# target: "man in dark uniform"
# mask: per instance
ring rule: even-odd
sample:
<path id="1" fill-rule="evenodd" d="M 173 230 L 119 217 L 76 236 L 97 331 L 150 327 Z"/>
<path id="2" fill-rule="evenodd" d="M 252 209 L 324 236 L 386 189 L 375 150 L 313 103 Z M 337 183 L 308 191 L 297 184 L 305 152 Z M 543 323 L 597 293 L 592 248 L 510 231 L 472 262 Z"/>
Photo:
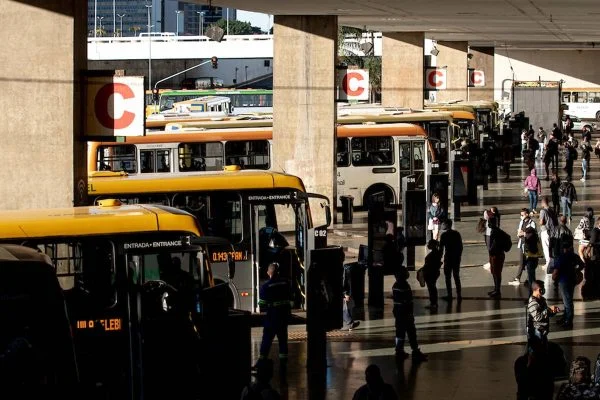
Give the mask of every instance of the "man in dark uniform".
<path id="1" fill-rule="evenodd" d="M 462 237 L 458 231 L 452 229 L 452 220 L 448 219 L 442 223 L 442 232 L 440 240 L 440 249 L 443 253 L 443 258 L 444 272 L 447 291 L 446 297 L 444 299 L 448 301 L 452 301 L 452 288 L 451 279 L 454 278 L 456 289 L 457 302 L 462 300 L 460 274 L 460 266 L 463 249 Z"/>
<path id="2" fill-rule="evenodd" d="M 401 359 L 408 358 L 408 354 L 404 350 L 405 336 L 408 336 L 409 341 L 412 351 L 412 356 L 413 362 L 427 361 L 427 356 L 421 352 L 418 346 L 417 340 L 413 306 L 413 297 L 411 288 L 407 281 L 409 274 L 407 269 L 402 266 L 395 274 L 396 280 L 392 288 L 393 300 L 394 304 L 393 309 L 393 313 L 395 320 L 395 328 L 396 332 L 395 343 L 396 358 Z"/>
<path id="3" fill-rule="evenodd" d="M 288 280 L 279 276 L 279 265 L 276 263 L 271 263 L 267 269 L 269 280 L 260 287 L 259 302 L 261 309 L 266 309 L 266 315 L 264 321 L 263 335 L 260 350 L 260 359 L 268 358 L 269 351 L 274 337 L 277 336 L 279 344 L 279 357 L 281 361 L 287 361 L 288 351 L 288 325 L 291 312 L 290 297 L 290 285 Z"/>

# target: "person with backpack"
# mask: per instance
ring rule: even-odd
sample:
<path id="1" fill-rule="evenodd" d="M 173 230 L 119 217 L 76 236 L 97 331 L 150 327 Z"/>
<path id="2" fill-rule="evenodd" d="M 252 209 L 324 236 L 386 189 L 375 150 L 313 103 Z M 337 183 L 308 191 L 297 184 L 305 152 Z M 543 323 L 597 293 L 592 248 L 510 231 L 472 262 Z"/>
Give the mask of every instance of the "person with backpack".
<path id="1" fill-rule="evenodd" d="M 572 206 L 575 201 L 577 201 L 577 195 L 575 186 L 569 181 L 563 181 L 559 188 L 559 193 L 561 205 L 561 214 L 567 217 L 569 226 L 571 224 L 572 212 Z"/>
<path id="2" fill-rule="evenodd" d="M 536 226 L 535 222 L 530 216 L 529 209 L 523 208 L 520 214 L 520 220 L 518 225 L 517 234 L 518 241 L 517 246 L 519 254 L 519 266 L 518 271 L 514 279 L 508 282 L 511 285 L 517 286 L 521 284 L 520 279 L 525 268 L 526 261 L 525 256 L 525 231 L 531 227 L 535 230 Z M 526 281 L 526 285 L 531 282 Z"/>
<path id="3" fill-rule="evenodd" d="M 580 147 L 582 151 L 582 176 L 581 181 L 584 182 L 587 180 L 587 175 L 592 149 L 588 136 L 584 136 L 583 142 Z"/>
<path id="4" fill-rule="evenodd" d="M 430 239 L 427 244 L 427 248 L 430 252 L 425 257 L 423 269 L 424 278 L 429 294 L 430 305 L 425 307 L 433 311 L 437 310 L 438 306 L 438 301 L 437 280 L 440 276 L 442 252 L 439 249 L 439 242 L 433 239 Z"/>
<path id="5" fill-rule="evenodd" d="M 552 280 L 558 282 L 559 290 L 564 306 L 564 317 L 557 322 L 565 329 L 571 329 L 573 325 L 574 310 L 573 301 L 574 288 L 579 282 L 577 276 L 585 268 L 585 264 L 578 255 L 574 253 L 572 243 L 562 243 L 562 254 L 556 259 L 552 275 Z"/>
<path id="6" fill-rule="evenodd" d="M 529 288 L 529 295 L 531 295 L 532 291 L 531 287 L 536 278 L 536 269 L 538 266 L 539 258 L 543 255 L 540 241 L 536 229 L 533 227 L 529 227 L 525 229 L 523 240 L 523 253 L 526 272 L 527 270 L 527 280 Z"/>
<path id="7" fill-rule="evenodd" d="M 550 252 L 551 245 L 550 240 L 554 236 L 558 221 L 555 213 L 549 206 L 548 197 L 542 197 L 542 208 L 539 215 L 540 235 L 545 261 L 544 269 L 547 269 L 552 259 L 552 256 Z"/>
<path id="8" fill-rule="evenodd" d="M 543 160 L 545 165 L 546 179 L 547 181 L 550 177 L 549 170 L 550 165 L 552 165 L 552 170 L 557 170 L 558 166 L 559 141 L 555 135 L 551 134 L 545 148 L 545 154 Z"/>
<path id="9" fill-rule="evenodd" d="M 510 251 L 512 244 L 511 238 L 508 234 L 498 227 L 496 219 L 491 219 L 488 221 L 491 228 L 490 243 L 488 250 L 489 256 L 490 269 L 493 279 L 494 285 L 494 289 L 488 293 L 489 296 L 495 298 L 501 298 L 501 293 L 502 271 L 506 252 Z"/>

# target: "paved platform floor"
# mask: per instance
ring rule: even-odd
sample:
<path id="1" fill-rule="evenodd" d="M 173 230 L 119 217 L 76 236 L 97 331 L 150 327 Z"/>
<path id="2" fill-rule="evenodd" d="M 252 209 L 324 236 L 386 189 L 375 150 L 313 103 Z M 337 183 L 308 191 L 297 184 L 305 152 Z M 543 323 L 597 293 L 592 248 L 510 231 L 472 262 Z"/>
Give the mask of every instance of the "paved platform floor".
<path id="1" fill-rule="evenodd" d="M 357 310 L 357 316 L 361 323 L 354 331 L 335 331 L 328 334 L 328 366 L 324 390 L 320 391 L 308 383 L 306 364 L 307 347 L 305 325 L 290 326 L 289 362 L 286 385 L 278 376 L 277 343 L 273 345 L 271 356 L 275 361 L 276 375 L 271 383 L 287 399 L 351 399 L 354 391 L 364 383 L 364 370 L 371 362 L 380 365 L 385 382 L 391 383 L 401 399 L 425 400 L 464 399 L 514 399 L 516 392 L 513 365 L 516 358 L 524 353 L 525 300 L 529 290 L 523 286 L 508 286 L 508 281 L 515 276 L 518 253 L 515 244 L 509 255 L 503 276 L 502 299 L 494 300 L 486 296 L 492 285 L 491 275 L 482 266 L 488 259 L 482 236 L 474 230 L 482 210 L 496 204 L 502 213 L 501 227 L 511 234 L 516 232 L 520 209 L 527 206 L 527 200 L 521 192 L 525 171 L 518 163 L 513 165 L 510 182 L 490 184 L 487 192 L 479 188 L 480 205 L 463 207 L 462 220 L 454 225 L 462 234 L 465 247 L 461 272 L 464 299 L 461 303 L 440 301 L 437 313 L 424 308 L 428 303 L 426 289 L 420 287 L 412 271 L 410 280 L 415 296 L 415 310 L 418 338 L 422 350 L 429 355 L 429 361 L 416 365 L 409 360 L 396 364 L 393 348 L 394 338 L 394 323 L 390 296 L 393 277 L 385 277 L 385 309 L 370 309 L 366 300 L 364 309 Z M 578 286 L 575 297 L 575 317 L 573 330 L 565 330 L 552 323 L 550 338 L 561 346 L 569 362 L 574 356 L 583 355 L 594 361 L 600 350 L 600 301 L 582 301 Z M 352 225 L 334 225 L 328 243 L 342 245 L 346 251 L 346 262 L 355 261 L 359 244 L 366 244 L 366 212 L 357 212 Z M 572 229 L 576 226 L 586 207 L 591 206 L 600 211 L 600 173 L 596 172 L 600 163 L 595 157 L 591 163 L 591 180 L 584 183 L 577 180 L 580 176 L 579 161 L 575 165 L 574 182 L 580 200 L 574 206 Z M 536 276 L 547 281 L 549 304 L 563 305 L 544 270 L 540 266 Z M 262 328 L 252 328 L 253 358 L 258 356 Z M 416 249 L 417 266 L 423 262 L 424 249 Z M 443 274 L 437 284 L 441 297 L 445 294 Z M 543 191 L 548 194 L 547 181 L 542 181 Z"/>

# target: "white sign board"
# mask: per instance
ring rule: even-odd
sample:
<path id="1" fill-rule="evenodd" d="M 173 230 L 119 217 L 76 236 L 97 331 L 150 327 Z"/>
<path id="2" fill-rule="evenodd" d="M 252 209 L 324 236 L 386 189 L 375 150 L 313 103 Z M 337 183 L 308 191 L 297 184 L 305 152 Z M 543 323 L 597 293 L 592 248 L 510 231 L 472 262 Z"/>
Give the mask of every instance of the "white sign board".
<path id="1" fill-rule="evenodd" d="M 469 87 L 484 87 L 485 85 L 485 77 L 484 72 L 483 70 L 469 69 L 468 84 Z"/>
<path id="2" fill-rule="evenodd" d="M 447 83 L 447 72 L 445 68 L 425 68 L 425 89 L 430 90 L 445 90 Z"/>
<path id="3" fill-rule="evenodd" d="M 343 69 L 338 72 L 338 74 L 340 85 L 339 96 L 338 100 L 342 101 L 357 100 L 369 100 L 369 74 L 368 70 L 360 69 Z"/>
<path id="4" fill-rule="evenodd" d="M 145 116 L 144 107 L 145 99 L 144 78 L 140 76 L 101 76 L 97 77 L 87 77 L 86 82 L 87 97 L 86 106 L 85 136 L 144 136 L 144 120 Z"/>

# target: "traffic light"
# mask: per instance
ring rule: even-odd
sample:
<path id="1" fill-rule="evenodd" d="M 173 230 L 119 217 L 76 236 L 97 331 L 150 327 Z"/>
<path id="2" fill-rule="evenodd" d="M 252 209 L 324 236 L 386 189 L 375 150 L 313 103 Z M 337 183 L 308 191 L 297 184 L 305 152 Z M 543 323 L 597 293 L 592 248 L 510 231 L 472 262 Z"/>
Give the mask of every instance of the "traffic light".
<path id="1" fill-rule="evenodd" d="M 215 56 L 214 55 L 211 59 L 212 68 L 215 69 L 219 68 L 218 67 L 218 58 Z"/>
<path id="2" fill-rule="evenodd" d="M 158 103 L 159 98 L 159 94 L 158 89 L 154 88 L 153 90 L 152 88 L 152 97 L 153 101 L 155 104 Z"/>

